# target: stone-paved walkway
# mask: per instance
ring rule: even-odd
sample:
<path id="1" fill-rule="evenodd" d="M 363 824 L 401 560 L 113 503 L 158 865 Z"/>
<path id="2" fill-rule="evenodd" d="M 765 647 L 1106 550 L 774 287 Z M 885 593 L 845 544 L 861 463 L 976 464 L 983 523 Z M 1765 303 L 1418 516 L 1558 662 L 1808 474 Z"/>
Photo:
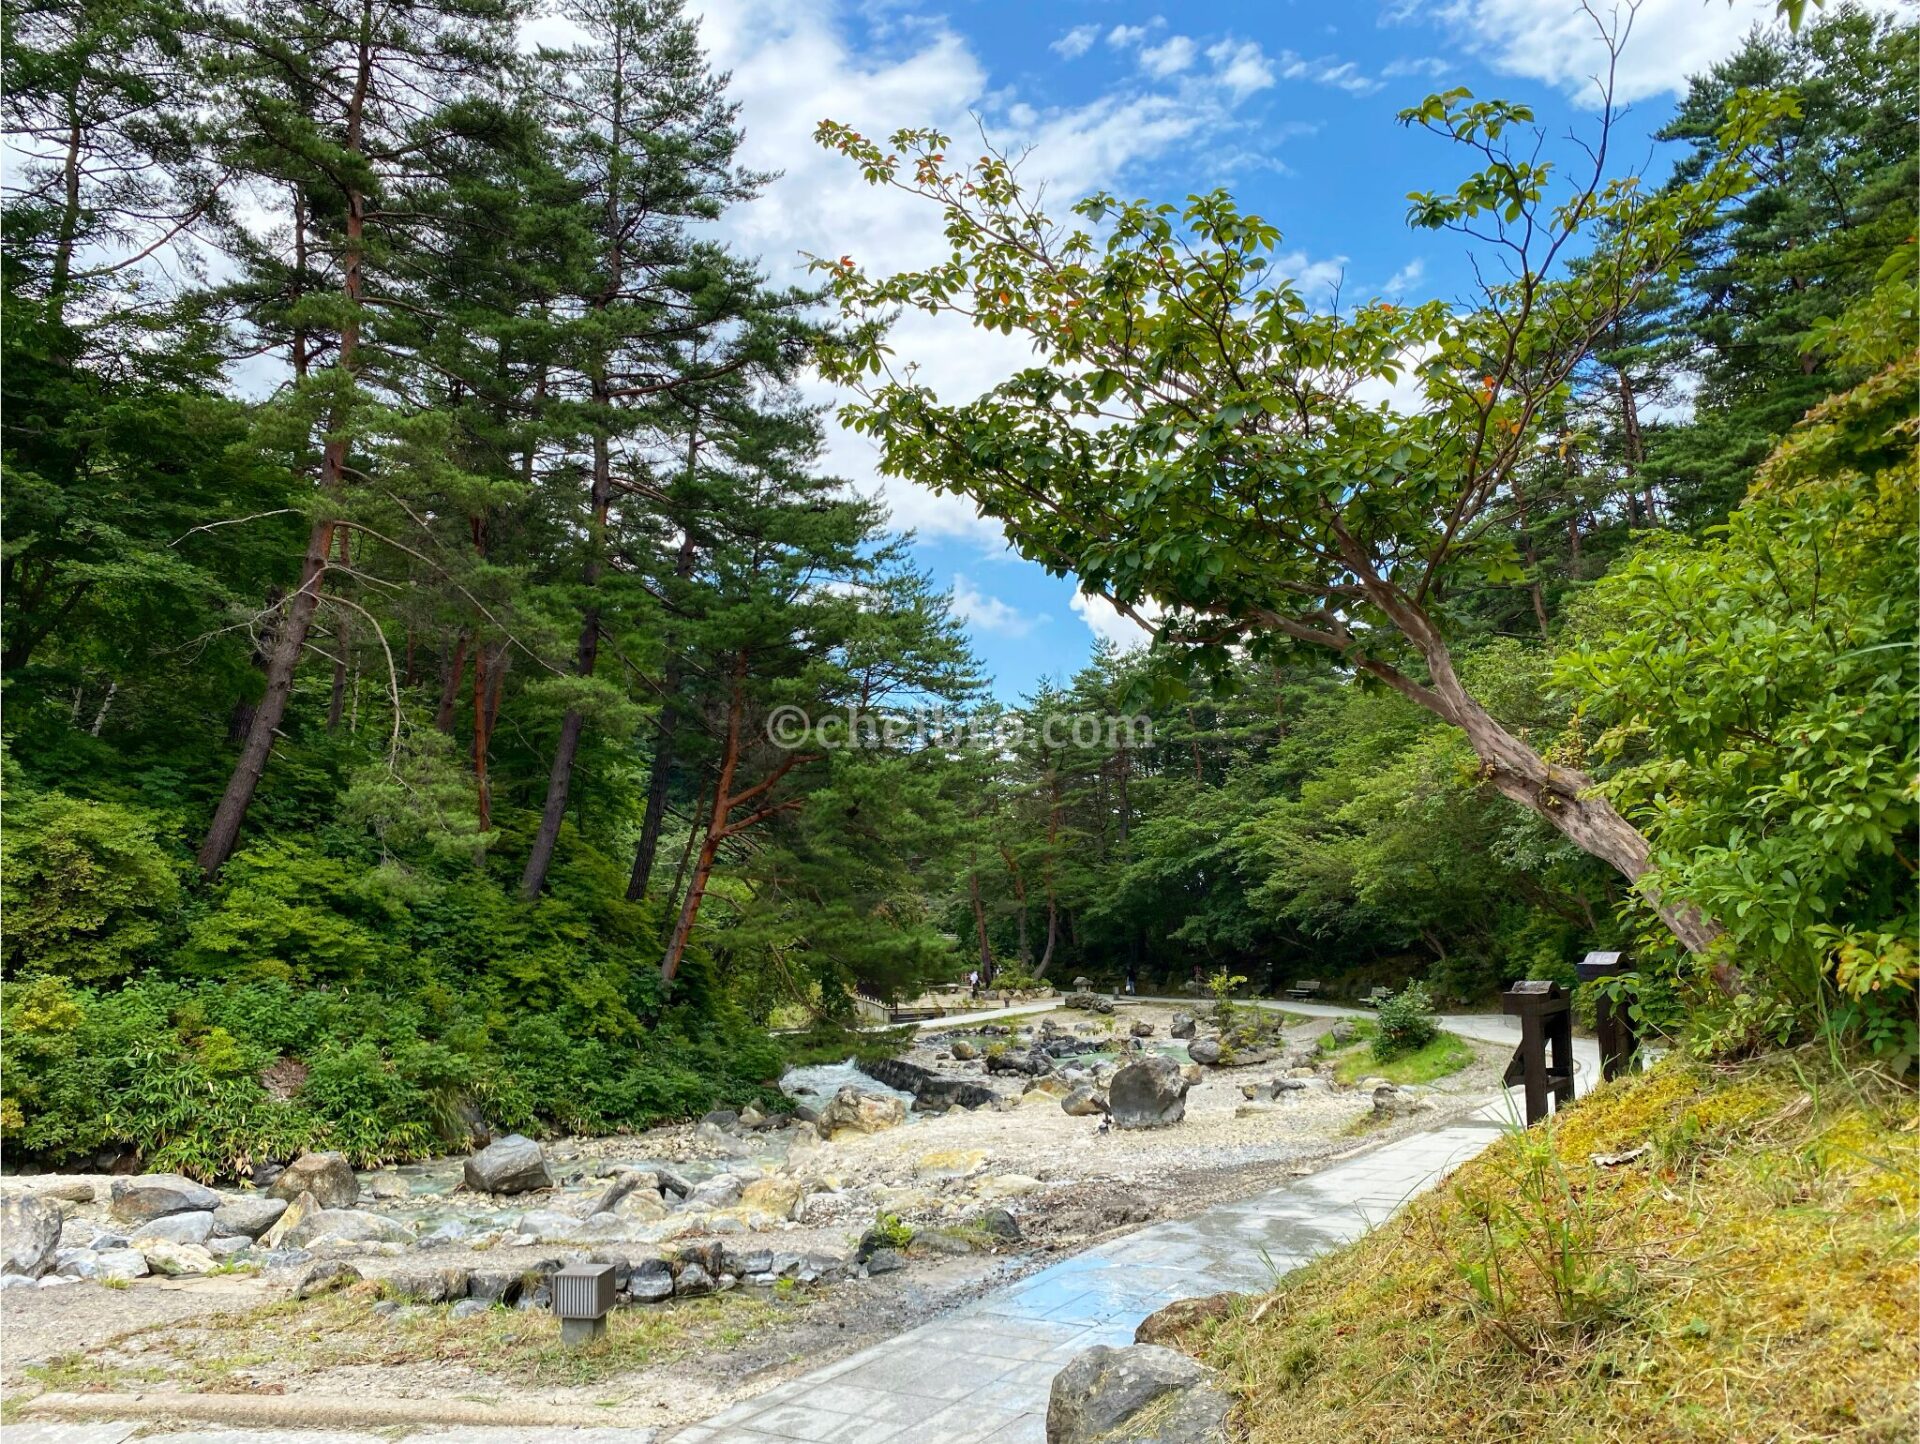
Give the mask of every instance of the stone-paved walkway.
<path id="1" fill-rule="evenodd" d="M 1455 1123 L 1371 1149 L 1279 1189 L 1142 1229 L 1057 1263 L 993 1295 L 747 1400 L 703 1423 L 660 1433 L 663 1444 L 1042 1444 L 1051 1380 L 1076 1354 L 1097 1344 L 1129 1344 L 1138 1321 L 1174 1300 L 1230 1290 L 1259 1291 L 1305 1260 L 1356 1238 L 1517 1122 L 1515 1093 Z M 425 1430 L 406 1437 L 424 1444 L 643 1444 L 657 1436 L 646 1429 L 493 1428 Z M 385 1444 L 391 1434 L 203 1429 L 186 1432 L 147 1432 L 142 1444 Z M 123 1444 L 138 1424 L 24 1422 L 7 1427 L 4 1444 Z M 1514 1020 L 1478 1015 L 1446 1019 L 1448 1028 L 1492 1041 L 1505 1041 Z M 1597 1046 L 1589 1039 L 1575 1039 L 1579 1092 L 1598 1077 Z M 1302 1010 L 1330 1018 L 1351 1010 L 1311 1004 Z"/>
<path id="2" fill-rule="evenodd" d="M 667 1436 L 678 1444 L 1041 1444 L 1052 1379 L 1077 1353 L 1094 1346 L 1129 1344 L 1139 1321 L 1174 1300 L 1230 1290 L 1259 1291 L 1311 1257 L 1352 1240 L 1484 1147 L 1515 1120 L 1511 1098 L 1489 1105 L 1462 1121 L 1372 1149 L 1280 1189 L 1143 1229 L 1057 1263 L 995 1295 L 753 1398 L 706 1422 Z M 1575 1041 L 1582 1092 L 1598 1074 L 1597 1051 L 1589 1040 Z"/>

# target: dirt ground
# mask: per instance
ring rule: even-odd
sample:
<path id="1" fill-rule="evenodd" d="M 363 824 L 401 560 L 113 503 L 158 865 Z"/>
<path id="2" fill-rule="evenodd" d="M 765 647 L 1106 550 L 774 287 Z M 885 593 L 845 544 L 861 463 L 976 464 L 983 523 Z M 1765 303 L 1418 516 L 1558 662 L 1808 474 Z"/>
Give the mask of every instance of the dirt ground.
<path id="1" fill-rule="evenodd" d="M 800 1288 L 738 1289 L 724 1296 L 623 1310 L 622 1334 L 586 1363 L 551 1349 L 552 1320 L 543 1313 L 449 1322 L 447 1308 L 381 1304 L 373 1283 L 328 1301 L 290 1302 L 290 1273 L 139 1280 L 120 1290 L 89 1283 L 0 1293 L 0 1382 L 14 1398 L 50 1387 L 333 1394 L 369 1391 L 390 1398 L 495 1397 L 601 1403 L 632 1422 L 665 1425 L 707 1417 L 733 1401 L 892 1335 L 1105 1237 L 1271 1188 L 1384 1139 L 1436 1124 L 1485 1100 L 1497 1087 L 1497 1048 L 1479 1047 L 1477 1063 L 1433 1086 L 1429 1112 L 1374 1126 L 1369 1089 L 1314 1089 L 1249 1106 L 1242 1085 L 1272 1080 L 1278 1064 L 1208 1070 L 1189 1092 L 1185 1121 L 1162 1131 L 1105 1130 L 1099 1117 L 1068 1117 L 1053 1097 L 1021 1101 L 1027 1081 L 951 1058 L 948 1032 L 921 1039 L 907 1060 L 994 1088 L 1003 1106 L 916 1116 L 905 1126 L 741 1158 L 742 1144 L 685 1126 L 633 1136 L 552 1141 L 547 1148 L 560 1186 L 519 1206 L 569 1210 L 603 1185 L 594 1176 L 611 1160 L 669 1161 L 699 1171 L 796 1178 L 805 1188 L 796 1221 L 744 1230 L 737 1218 L 665 1220 L 662 1236 L 697 1240 L 708 1227 L 732 1246 L 843 1254 L 881 1214 L 918 1228 L 962 1222 L 998 1205 L 1019 1219 L 1023 1239 L 997 1252 L 916 1258 L 902 1272 Z M 481 1237 L 471 1245 L 355 1254 L 351 1260 L 368 1278 L 425 1267 L 519 1268 L 591 1251 Z M 1082 1032 L 1091 1051 L 1110 1048 L 1136 1018 L 1155 1024 L 1149 1047 L 1166 1044 L 1172 1008 L 1143 1003 L 1107 1019 L 1060 1012 L 1055 1025 Z M 1286 1043 L 1307 1044 L 1329 1025 L 1320 1019 L 1288 1029 Z"/>

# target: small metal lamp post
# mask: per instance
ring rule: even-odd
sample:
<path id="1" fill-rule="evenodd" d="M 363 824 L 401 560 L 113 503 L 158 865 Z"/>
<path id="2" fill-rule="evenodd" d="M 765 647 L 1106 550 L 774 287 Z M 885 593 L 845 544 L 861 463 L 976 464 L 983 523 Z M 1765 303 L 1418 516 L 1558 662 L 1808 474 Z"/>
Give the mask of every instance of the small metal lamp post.
<path id="1" fill-rule="evenodd" d="M 613 1304 L 616 1284 L 614 1264 L 571 1264 L 554 1274 L 552 1291 L 553 1311 L 560 1322 L 562 1343 L 575 1348 L 602 1336 L 606 1328 L 606 1316 Z"/>
<path id="2" fill-rule="evenodd" d="M 1610 1081 L 1629 1071 L 1637 1062 L 1638 1041 L 1632 1021 L 1624 1007 L 1617 1007 L 1606 991 L 1601 990 L 1596 997 L 1595 1031 L 1601 1058 L 1602 1077 Z M 1616 977 L 1631 971 L 1621 952 L 1593 951 L 1576 966 L 1577 977 L 1583 982 Z"/>
<path id="3" fill-rule="evenodd" d="M 1522 1038 L 1503 1076 L 1506 1086 L 1524 1085 L 1527 1125 L 1531 1125 L 1548 1116 L 1550 1095 L 1557 1108 L 1573 1101 L 1574 1093 L 1570 998 L 1557 982 L 1529 980 L 1517 982 L 1503 995 L 1503 1012 L 1520 1017 Z"/>

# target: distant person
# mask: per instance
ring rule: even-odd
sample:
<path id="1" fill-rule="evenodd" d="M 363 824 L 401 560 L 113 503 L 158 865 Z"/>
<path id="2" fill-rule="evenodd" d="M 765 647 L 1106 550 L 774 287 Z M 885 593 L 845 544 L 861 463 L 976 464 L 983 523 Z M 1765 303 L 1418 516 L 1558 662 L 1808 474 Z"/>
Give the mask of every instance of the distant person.
<path id="1" fill-rule="evenodd" d="M 971 970 L 968 979 L 970 990 L 970 995 L 974 1000 L 978 1000 L 981 990 L 979 970 Z"/>

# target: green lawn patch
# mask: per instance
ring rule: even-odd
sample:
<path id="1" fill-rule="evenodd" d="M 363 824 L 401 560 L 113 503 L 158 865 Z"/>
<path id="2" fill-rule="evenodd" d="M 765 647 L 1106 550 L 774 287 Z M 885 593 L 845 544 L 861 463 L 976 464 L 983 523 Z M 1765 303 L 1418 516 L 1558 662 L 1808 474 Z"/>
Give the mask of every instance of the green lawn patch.
<path id="1" fill-rule="evenodd" d="M 1342 1084 L 1351 1084 L 1368 1077 L 1381 1077 L 1396 1084 L 1424 1084 L 1460 1071 L 1476 1061 L 1477 1055 L 1470 1043 L 1457 1036 L 1443 1031 L 1421 1048 L 1384 1062 L 1375 1058 L 1371 1047 L 1378 1028 L 1372 1019 L 1353 1020 L 1356 1040 L 1343 1048 L 1327 1048 L 1324 1040 L 1322 1046 L 1334 1062 L 1336 1079 Z"/>

